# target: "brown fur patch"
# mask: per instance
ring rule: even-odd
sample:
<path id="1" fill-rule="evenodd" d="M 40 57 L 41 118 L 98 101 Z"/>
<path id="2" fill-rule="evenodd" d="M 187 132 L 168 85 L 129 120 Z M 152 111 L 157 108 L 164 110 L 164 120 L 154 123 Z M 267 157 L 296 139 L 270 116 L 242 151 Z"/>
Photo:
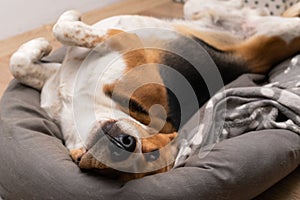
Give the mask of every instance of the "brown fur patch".
<path id="1" fill-rule="evenodd" d="M 201 32 L 188 27 L 179 26 L 176 27 L 178 31 L 186 35 L 196 37 L 203 41 L 209 45 L 219 50 L 230 53 L 240 59 L 245 61 L 247 63 L 248 71 L 254 73 L 265 73 L 269 71 L 271 67 L 283 60 L 299 52 L 300 48 L 300 37 L 293 39 L 288 45 L 284 40 L 278 36 L 274 36 L 270 37 L 266 36 L 252 36 L 247 39 L 243 40 L 237 39 L 231 35 L 226 33 Z"/>
<path id="2" fill-rule="evenodd" d="M 97 36 L 94 38 L 90 44 L 85 44 L 86 47 L 95 47 L 99 44 L 112 37 L 116 35 L 126 33 L 120 30 L 113 29 L 109 29 L 105 35 L 103 36 Z M 80 40 L 83 40 L 85 41 L 92 37 L 92 35 L 85 35 L 85 37 Z"/>
<path id="3" fill-rule="evenodd" d="M 299 17 L 300 15 L 300 2 L 296 4 L 295 4 L 284 12 L 282 15 L 284 17 Z"/>
<path id="4" fill-rule="evenodd" d="M 66 38 L 70 38 L 70 35 L 67 33 L 65 33 L 64 36 Z"/>
<path id="5" fill-rule="evenodd" d="M 164 134 L 157 134 L 147 138 L 143 138 L 142 141 L 142 152 L 145 153 L 151 152 L 157 150 L 158 150 L 164 147 L 168 144 L 175 138 L 177 137 L 177 132 L 172 132 L 174 133 Z"/>
<path id="6" fill-rule="evenodd" d="M 86 150 L 84 148 L 80 148 L 78 149 L 74 149 L 70 150 L 70 154 L 74 162 L 79 162 L 81 158 L 84 154 L 85 152 L 86 154 Z"/>
<path id="7" fill-rule="evenodd" d="M 250 71 L 254 73 L 265 73 L 269 71 L 271 67 L 289 57 L 299 52 L 300 48 L 300 37 L 293 39 L 290 43 L 286 43 L 282 38 L 274 36 L 275 37 L 259 36 L 253 36 L 244 42 L 234 48 L 234 53 L 239 56 L 245 58 L 249 64 Z"/>
<path id="8" fill-rule="evenodd" d="M 156 104 L 161 105 L 165 110 L 167 114 L 169 112 L 167 91 L 163 84 L 163 80 L 161 78 L 157 67 L 154 63 L 160 63 L 160 59 L 164 51 L 159 50 L 149 49 L 137 49 L 123 54 L 123 58 L 126 63 L 126 68 L 124 76 L 121 80 L 117 80 L 115 83 L 106 85 L 103 87 L 104 93 L 113 98 L 116 97 L 121 99 L 115 100 L 118 102 L 122 101 L 122 97 L 125 101 L 130 99 L 134 102 L 138 104 L 142 109 L 134 109 L 134 107 L 129 107 L 129 113 L 132 117 L 146 125 L 150 123 L 151 120 L 148 114 L 143 111 L 148 112 L 151 107 Z M 174 127 L 169 123 L 167 122 L 161 131 L 169 133 L 174 131 Z M 126 112 L 127 108 L 122 107 L 123 105 L 119 108 Z M 140 68 L 138 67 L 146 64 L 150 65 Z M 132 95 L 131 93 L 134 87 L 135 90 Z M 137 86 L 141 86 L 137 88 Z"/>
<path id="9" fill-rule="evenodd" d="M 134 49 L 140 49 L 143 47 L 141 42 L 139 38 L 136 34 L 125 32 L 118 30 L 114 30 L 112 29 L 108 31 L 105 37 L 105 39 L 111 39 L 108 41 L 111 49 L 121 52 L 128 52 Z"/>
<path id="10" fill-rule="evenodd" d="M 84 154 L 81 159 L 79 163 L 79 167 L 83 169 L 107 169 L 110 167 L 108 167 L 104 164 L 100 162 L 95 158 L 93 156 L 91 153 L 88 152 Z"/>
<path id="11" fill-rule="evenodd" d="M 191 36 L 194 37 L 198 38 L 211 46 L 219 50 L 225 51 L 229 51 L 233 48 L 232 47 L 243 41 L 239 39 L 235 36 L 228 33 L 222 32 L 223 33 L 217 32 L 211 32 L 207 31 L 207 32 L 195 30 L 190 27 L 184 26 L 177 26 L 175 27 L 178 32 L 184 35 L 191 37 Z"/>

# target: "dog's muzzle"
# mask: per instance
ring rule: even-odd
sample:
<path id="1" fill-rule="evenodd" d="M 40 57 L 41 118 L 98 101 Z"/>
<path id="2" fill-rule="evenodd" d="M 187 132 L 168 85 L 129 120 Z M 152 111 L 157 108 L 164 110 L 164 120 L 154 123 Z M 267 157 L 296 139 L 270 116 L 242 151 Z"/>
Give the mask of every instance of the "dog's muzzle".
<path id="1" fill-rule="evenodd" d="M 138 142 L 138 135 L 135 137 L 133 132 L 139 132 L 129 122 L 125 121 L 120 121 L 110 120 L 105 122 L 98 126 L 97 130 L 93 131 L 90 136 L 86 142 L 85 146 L 79 149 L 71 150 L 70 152 L 73 159 L 81 168 L 96 168 L 101 169 L 108 168 L 102 163 L 107 163 L 102 161 L 109 161 L 108 163 L 116 163 L 127 160 L 133 153 L 140 152 Z"/>
<path id="2" fill-rule="evenodd" d="M 152 173 L 164 172 L 170 169 L 174 160 L 176 153 L 176 142 L 167 147 L 166 146 L 176 137 L 177 133 L 159 133 L 153 134 L 151 130 L 145 129 L 131 120 L 123 119 L 118 121 L 110 120 L 103 122 L 99 122 L 98 126 L 94 128 L 84 147 L 80 149 L 72 150 L 70 152 L 73 159 L 81 169 L 100 169 L 99 172 L 114 175 L 118 174 L 121 176 L 131 174 L 133 178 L 141 177 L 147 174 Z"/>
<path id="3" fill-rule="evenodd" d="M 115 121 L 110 121 L 106 123 L 102 126 L 101 130 L 108 138 L 110 142 L 109 145 L 109 149 L 111 153 L 111 160 L 116 162 L 125 160 L 126 159 L 130 156 L 130 153 L 134 152 L 136 148 L 136 139 L 132 136 L 127 134 L 123 131 L 121 129 L 116 123 Z"/>

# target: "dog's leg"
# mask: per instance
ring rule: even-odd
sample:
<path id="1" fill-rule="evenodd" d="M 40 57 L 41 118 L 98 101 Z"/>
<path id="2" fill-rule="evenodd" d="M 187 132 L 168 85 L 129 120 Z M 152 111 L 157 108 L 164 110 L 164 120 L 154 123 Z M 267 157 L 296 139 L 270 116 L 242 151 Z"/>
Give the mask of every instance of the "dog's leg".
<path id="1" fill-rule="evenodd" d="M 102 29 L 97 29 L 84 23 L 80 21 L 81 19 L 81 14 L 76 11 L 67 11 L 61 15 L 57 22 L 53 28 L 53 32 L 56 38 L 63 44 L 71 46 L 77 46 L 89 48 L 94 48 L 100 43 L 104 41 L 110 37 L 118 33 L 123 32 L 115 29 L 104 30 Z"/>
<path id="2" fill-rule="evenodd" d="M 48 78 L 52 75 L 57 72 L 60 67 L 60 63 L 45 63 L 41 61 L 42 58 L 50 53 L 52 49 L 48 41 L 43 38 L 37 38 L 26 43 L 21 46 L 12 56 L 10 60 L 10 70 L 14 77 L 22 83 L 37 89 L 41 91 L 41 89 Z"/>
<path id="3" fill-rule="evenodd" d="M 99 41 L 100 37 L 104 35 L 105 33 L 100 30 L 94 30 L 92 27 L 81 22 L 81 13 L 71 10 L 73 11 L 68 11 L 62 14 L 53 28 L 53 33 L 57 40 L 58 40 L 63 44 L 71 46 L 78 46 L 91 48 L 95 47 L 95 44 Z"/>
<path id="4" fill-rule="evenodd" d="M 249 65 L 249 71 L 253 73 L 265 73 L 269 71 L 273 66 L 286 59 L 300 52 L 300 18 L 264 17 L 259 22 L 257 26 L 257 33 L 251 37 L 235 46 L 231 50 L 236 55 L 241 57 L 246 60 Z"/>
<path id="5" fill-rule="evenodd" d="M 122 39 L 122 43 L 126 42 L 127 36 L 131 36 L 136 35 L 129 32 L 140 28 L 165 28 L 171 27 L 170 23 L 166 21 L 154 18 L 142 16 L 118 16 L 105 19 L 92 26 L 86 24 L 80 21 L 82 16 L 76 11 L 68 11 L 63 13 L 56 23 L 53 28 L 53 32 L 56 38 L 62 43 L 66 45 L 73 46 L 77 46 L 89 48 L 94 48 L 98 45 L 119 34 L 121 35 L 118 40 L 122 37 L 126 37 Z M 114 44 L 117 42 L 113 42 Z"/>
<path id="6" fill-rule="evenodd" d="M 284 17 L 300 17 L 300 2 L 296 4 L 286 10 L 282 15 Z"/>
<path id="7" fill-rule="evenodd" d="M 242 71 L 245 73 L 266 73 L 276 64 L 300 52 L 300 18 L 265 17 L 261 17 L 256 23 L 256 33 L 247 39 L 238 39 L 229 34 L 221 32 L 201 31 L 196 30 L 192 27 L 177 26 L 177 30 L 182 33 L 199 39 L 222 52 L 225 55 L 230 55 L 232 59 L 236 61 L 238 66 L 244 67 L 241 69 L 231 69 L 234 71 Z"/>

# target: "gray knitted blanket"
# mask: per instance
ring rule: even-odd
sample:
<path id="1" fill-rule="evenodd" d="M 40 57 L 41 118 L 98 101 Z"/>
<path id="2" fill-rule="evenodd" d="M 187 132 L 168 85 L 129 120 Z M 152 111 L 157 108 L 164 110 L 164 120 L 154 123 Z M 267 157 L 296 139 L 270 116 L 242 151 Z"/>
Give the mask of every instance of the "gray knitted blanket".
<path id="1" fill-rule="evenodd" d="M 193 150 L 222 141 L 222 140 L 237 136 L 252 131 L 267 129 L 285 129 L 290 130 L 300 135 L 300 55 L 282 63 L 271 71 L 268 78 L 261 75 L 247 74 L 240 77 L 228 86 L 222 91 L 213 96 L 205 106 L 199 111 L 201 114 L 201 124 L 191 131 L 183 131 L 182 137 L 179 141 L 181 146 L 176 162 L 175 167 L 184 161 Z"/>

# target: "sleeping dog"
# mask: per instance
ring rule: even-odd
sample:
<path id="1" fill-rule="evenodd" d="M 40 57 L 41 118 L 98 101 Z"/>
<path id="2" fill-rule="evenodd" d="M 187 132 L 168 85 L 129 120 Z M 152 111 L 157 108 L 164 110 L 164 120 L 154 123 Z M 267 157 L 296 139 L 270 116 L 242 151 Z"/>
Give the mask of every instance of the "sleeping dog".
<path id="1" fill-rule="evenodd" d="M 105 173 L 116 174 L 122 179 L 126 180 L 141 177 L 150 174 L 167 171 L 172 167 L 178 148 L 175 140 L 181 127 L 212 95 L 206 81 L 205 73 L 216 67 L 218 73 L 208 77 L 210 79 L 221 77 L 225 85 L 244 73 L 267 73 L 274 65 L 299 52 L 300 48 L 300 24 L 298 4 L 290 8 L 281 16 L 269 16 L 264 9 L 254 9 L 244 6 L 242 0 L 200 0 L 187 2 L 185 6 L 185 20 L 164 20 L 142 16 L 117 16 L 102 20 L 91 26 L 81 21 L 80 13 L 73 11 L 67 11 L 58 20 L 52 29 L 56 39 L 69 48 L 62 64 L 42 61 L 51 51 L 50 43 L 42 38 L 35 39 L 24 44 L 12 55 L 10 64 L 12 75 L 22 83 L 41 91 L 41 106 L 60 127 L 64 138 L 65 146 L 69 149 L 72 159 L 83 169 L 97 169 Z M 191 87 L 197 101 L 197 106 L 191 106 L 189 94 L 182 85 L 186 82 L 175 76 L 180 73 Z M 195 66 L 182 55 L 198 60 L 214 60 L 201 66 Z M 177 94 L 183 98 L 178 98 Z"/>

